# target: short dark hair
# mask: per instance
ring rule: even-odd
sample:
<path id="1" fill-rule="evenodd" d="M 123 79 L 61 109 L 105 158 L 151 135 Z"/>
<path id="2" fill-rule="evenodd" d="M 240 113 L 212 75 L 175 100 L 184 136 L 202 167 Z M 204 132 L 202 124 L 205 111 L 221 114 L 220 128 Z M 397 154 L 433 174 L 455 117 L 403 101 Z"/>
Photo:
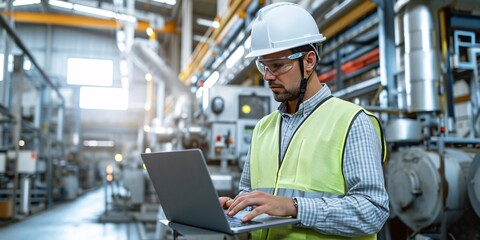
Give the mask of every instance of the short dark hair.
<path id="1" fill-rule="evenodd" d="M 295 52 L 305 52 L 314 51 L 317 57 L 317 65 L 320 60 L 320 56 L 319 56 L 321 48 L 322 43 L 311 43 L 313 44 L 308 44 L 296 47 L 292 49 L 294 53 Z"/>

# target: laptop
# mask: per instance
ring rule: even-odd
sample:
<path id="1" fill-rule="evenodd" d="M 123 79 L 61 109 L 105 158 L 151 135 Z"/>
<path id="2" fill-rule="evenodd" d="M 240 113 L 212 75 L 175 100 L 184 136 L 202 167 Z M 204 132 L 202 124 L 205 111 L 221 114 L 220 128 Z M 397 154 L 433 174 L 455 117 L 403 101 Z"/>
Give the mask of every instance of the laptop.
<path id="1" fill-rule="evenodd" d="M 180 224 L 196 227 L 229 234 L 234 234 L 272 227 L 294 224 L 300 222 L 300 219 L 276 217 L 265 214 L 259 215 L 250 222 L 242 223 L 240 220 L 241 216 L 245 215 L 246 211 L 240 212 L 232 218 L 226 215 L 225 211 L 219 203 L 218 196 L 207 168 L 206 162 L 200 149 L 190 149 L 186 150 L 140 154 L 142 158 L 159 199 L 166 217 L 170 222 Z"/>

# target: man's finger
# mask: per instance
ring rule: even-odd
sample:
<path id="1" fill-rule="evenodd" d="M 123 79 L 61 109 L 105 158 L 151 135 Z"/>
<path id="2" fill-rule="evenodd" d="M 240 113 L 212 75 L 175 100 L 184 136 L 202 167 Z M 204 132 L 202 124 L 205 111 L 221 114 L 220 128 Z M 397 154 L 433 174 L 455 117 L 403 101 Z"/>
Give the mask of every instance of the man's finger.
<path id="1" fill-rule="evenodd" d="M 250 221 L 257 216 L 263 213 L 264 213 L 264 208 L 260 206 L 261 207 L 258 207 L 254 209 L 243 217 L 242 220 L 243 222 L 247 222 Z"/>
<path id="2" fill-rule="evenodd" d="M 254 205 L 255 198 L 250 198 L 243 196 L 241 197 L 235 198 L 229 208 L 227 214 L 230 216 L 232 216 L 236 214 L 240 211 L 243 210 L 249 206 Z"/>

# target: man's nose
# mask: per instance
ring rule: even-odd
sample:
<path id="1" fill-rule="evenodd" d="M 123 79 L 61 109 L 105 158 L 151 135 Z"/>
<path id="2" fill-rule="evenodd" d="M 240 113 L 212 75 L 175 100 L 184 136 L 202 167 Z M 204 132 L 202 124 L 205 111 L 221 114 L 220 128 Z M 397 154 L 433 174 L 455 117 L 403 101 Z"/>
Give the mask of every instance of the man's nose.
<path id="1" fill-rule="evenodd" d="M 273 80 L 275 77 L 271 72 L 269 68 L 267 66 L 265 69 L 264 80 L 268 81 L 269 80 Z"/>

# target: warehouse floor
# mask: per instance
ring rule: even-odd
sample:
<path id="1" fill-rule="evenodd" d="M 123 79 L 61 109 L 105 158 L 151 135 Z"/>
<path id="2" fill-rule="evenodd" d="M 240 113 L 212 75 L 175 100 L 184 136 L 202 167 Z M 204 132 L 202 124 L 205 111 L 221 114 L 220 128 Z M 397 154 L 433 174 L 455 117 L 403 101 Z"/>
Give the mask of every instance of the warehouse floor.
<path id="1" fill-rule="evenodd" d="M 104 214 L 104 190 L 101 188 L 85 194 L 71 202 L 62 203 L 47 210 L 38 213 L 19 221 L 0 228 L 0 233 L 1 239 L 22 240 L 32 239 L 41 240 L 45 239 L 54 240 L 66 239 L 77 240 L 94 240 L 98 239 L 115 240 L 133 240 L 140 239 L 138 227 L 136 223 L 100 223 L 98 220 L 100 215 Z"/>

